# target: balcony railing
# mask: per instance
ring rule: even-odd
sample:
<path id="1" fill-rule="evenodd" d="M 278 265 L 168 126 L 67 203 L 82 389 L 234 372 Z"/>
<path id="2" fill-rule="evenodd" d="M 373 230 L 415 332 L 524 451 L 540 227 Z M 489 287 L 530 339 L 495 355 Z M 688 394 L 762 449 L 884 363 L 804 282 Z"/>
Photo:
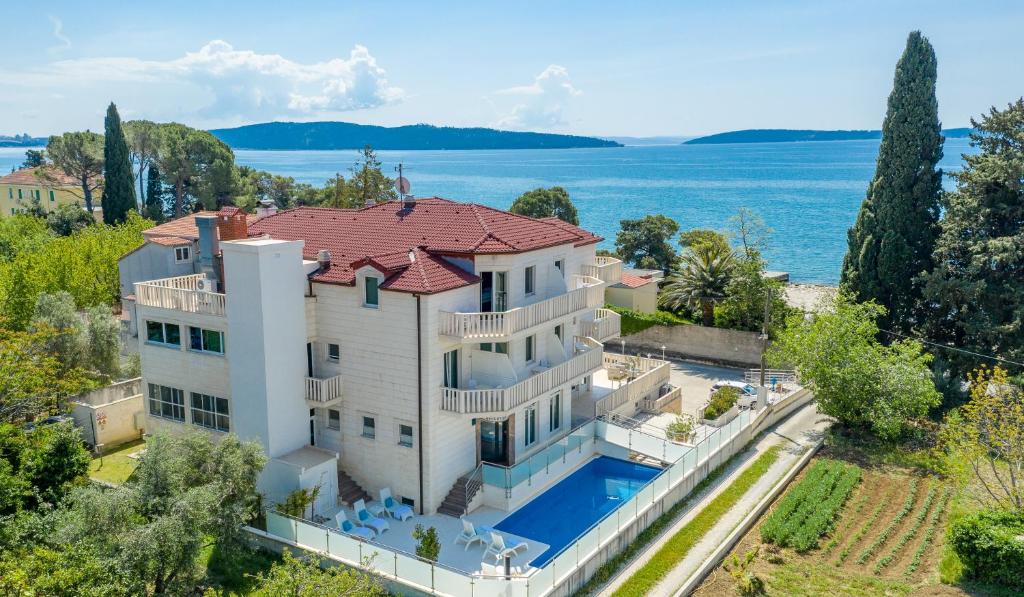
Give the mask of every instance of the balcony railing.
<path id="1" fill-rule="evenodd" d="M 581 267 L 581 273 L 584 275 L 595 277 L 610 285 L 615 284 L 621 281 L 623 265 L 621 260 L 612 257 L 604 256 L 596 256 L 594 264 L 586 264 Z"/>
<path id="2" fill-rule="evenodd" d="M 206 280 L 205 274 L 196 274 L 135 283 L 136 301 L 138 305 L 221 316 L 225 315 L 225 294 L 202 290 L 198 290 L 199 280 Z"/>
<path id="3" fill-rule="evenodd" d="M 461 313 L 441 312 L 440 327 L 440 334 L 467 339 L 500 339 L 559 317 L 565 316 L 578 311 L 600 307 L 604 302 L 603 282 L 594 276 L 574 275 L 572 279 L 572 290 L 560 295 L 526 306 L 499 312 Z"/>
<path id="4" fill-rule="evenodd" d="M 305 395 L 307 402 L 319 405 L 325 405 L 338 400 L 342 397 L 342 393 L 343 387 L 341 374 L 325 379 L 310 377 L 305 377 Z"/>
<path id="5" fill-rule="evenodd" d="M 615 354 L 604 354 L 604 367 L 611 369 L 624 369 L 632 379 L 598 401 L 595 405 L 595 409 L 598 416 L 615 410 L 629 403 L 637 403 L 653 390 L 669 382 L 671 370 L 670 365 L 667 361 L 637 357 L 632 357 Z"/>
<path id="6" fill-rule="evenodd" d="M 492 413 L 506 412 L 518 406 L 535 399 L 566 383 L 583 377 L 601 368 L 603 361 L 603 346 L 593 339 L 577 337 L 576 344 L 580 347 L 575 355 L 566 361 L 509 387 L 490 389 L 467 389 L 443 388 L 441 410 L 463 414 Z"/>
<path id="7" fill-rule="evenodd" d="M 595 311 L 595 319 L 591 321 L 585 321 L 581 322 L 581 333 L 586 336 L 597 339 L 599 341 L 604 342 L 611 338 L 620 336 L 621 332 L 621 318 L 619 314 L 609 309 L 600 308 Z"/>

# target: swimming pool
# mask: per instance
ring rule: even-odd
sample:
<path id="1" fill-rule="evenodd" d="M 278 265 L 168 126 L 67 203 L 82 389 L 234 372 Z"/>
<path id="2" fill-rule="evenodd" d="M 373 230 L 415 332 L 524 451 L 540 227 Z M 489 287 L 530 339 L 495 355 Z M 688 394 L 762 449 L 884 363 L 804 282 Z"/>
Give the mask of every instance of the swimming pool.
<path id="1" fill-rule="evenodd" d="M 495 525 L 495 529 L 545 543 L 551 547 L 531 562 L 532 566 L 541 567 L 596 522 L 620 506 L 660 473 L 661 469 L 605 456 L 601 456 L 592 460 Z"/>

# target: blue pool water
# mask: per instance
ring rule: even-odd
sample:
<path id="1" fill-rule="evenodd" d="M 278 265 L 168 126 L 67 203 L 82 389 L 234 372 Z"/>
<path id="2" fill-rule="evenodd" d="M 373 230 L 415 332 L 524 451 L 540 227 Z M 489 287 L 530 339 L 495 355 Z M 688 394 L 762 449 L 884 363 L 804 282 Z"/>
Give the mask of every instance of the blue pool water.
<path id="1" fill-rule="evenodd" d="M 595 523 L 629 499 L 662 470 L 657 468 L 603 456 L 591 461 L 494 526 L 498 530 L 549 544 L 549 549 L 534 559 L 531 565 L 541 567 Z"/>

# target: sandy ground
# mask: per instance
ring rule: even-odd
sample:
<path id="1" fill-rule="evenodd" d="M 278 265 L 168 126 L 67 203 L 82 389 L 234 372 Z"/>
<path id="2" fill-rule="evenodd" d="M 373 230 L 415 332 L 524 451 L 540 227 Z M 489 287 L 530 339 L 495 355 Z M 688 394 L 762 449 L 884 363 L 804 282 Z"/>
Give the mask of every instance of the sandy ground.
<path id="1" fill-rule="evenodd" d="M 785 296 L 786 302 L 791 306 L 806 311 L 813 311 L 822 300 L 829 297 L 836 292 L 837 288 L 834 286 L 815 284 L 788 284 L 785 289 Z"/>

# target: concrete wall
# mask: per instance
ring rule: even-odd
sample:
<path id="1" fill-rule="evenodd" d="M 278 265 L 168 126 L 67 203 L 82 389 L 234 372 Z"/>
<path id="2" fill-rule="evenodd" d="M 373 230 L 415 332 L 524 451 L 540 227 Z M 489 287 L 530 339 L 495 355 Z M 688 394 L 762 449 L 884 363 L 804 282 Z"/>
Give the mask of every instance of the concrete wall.
<path id="1" fill-rule="evenodd" d="M 197 249 L 197 243 L 190 244 L 189 260 L 179 263 L 175 259 L 175 247 L 146 242 L 142 246 L 122 257 L 118 263 L 121 297 L 134 294 L 134 283 L 196 273 L 194 259 Z"/>
<path id="2" fill-rule="evenodd" d="M 761 356 L 762 344 L 758 333 L 706 327 L 694 325 L 662 326 L 656 325 L 635 334 L 623 337 L 628 352 L 640 351 L 660 355 L 662 346 L 665 346 L 667 355 L 741 366 L 759 365 Z"/>
<path id="3" fill-rule="evenodd" d="M 655 313 L 657 309 L 658 285 L 656 281 L 637 288 L 631 288 L 619 285 L 607 286 L 605 295 L 606 303 L 617 306 L 645 313 Z"/>
<path id="4" fill-rule="evenodd" d="M 72 416 L 75 422 L 82 430 L 83 439 L 92 446 L 99 446 L 102 451 L 139 438 L 143 431 L 137 424 L 137 417 L 143 412 L 144 400 L 140 392 L 141 378 L 135 378 L 89 392 L 75 399 L 72 403 Z"/>

